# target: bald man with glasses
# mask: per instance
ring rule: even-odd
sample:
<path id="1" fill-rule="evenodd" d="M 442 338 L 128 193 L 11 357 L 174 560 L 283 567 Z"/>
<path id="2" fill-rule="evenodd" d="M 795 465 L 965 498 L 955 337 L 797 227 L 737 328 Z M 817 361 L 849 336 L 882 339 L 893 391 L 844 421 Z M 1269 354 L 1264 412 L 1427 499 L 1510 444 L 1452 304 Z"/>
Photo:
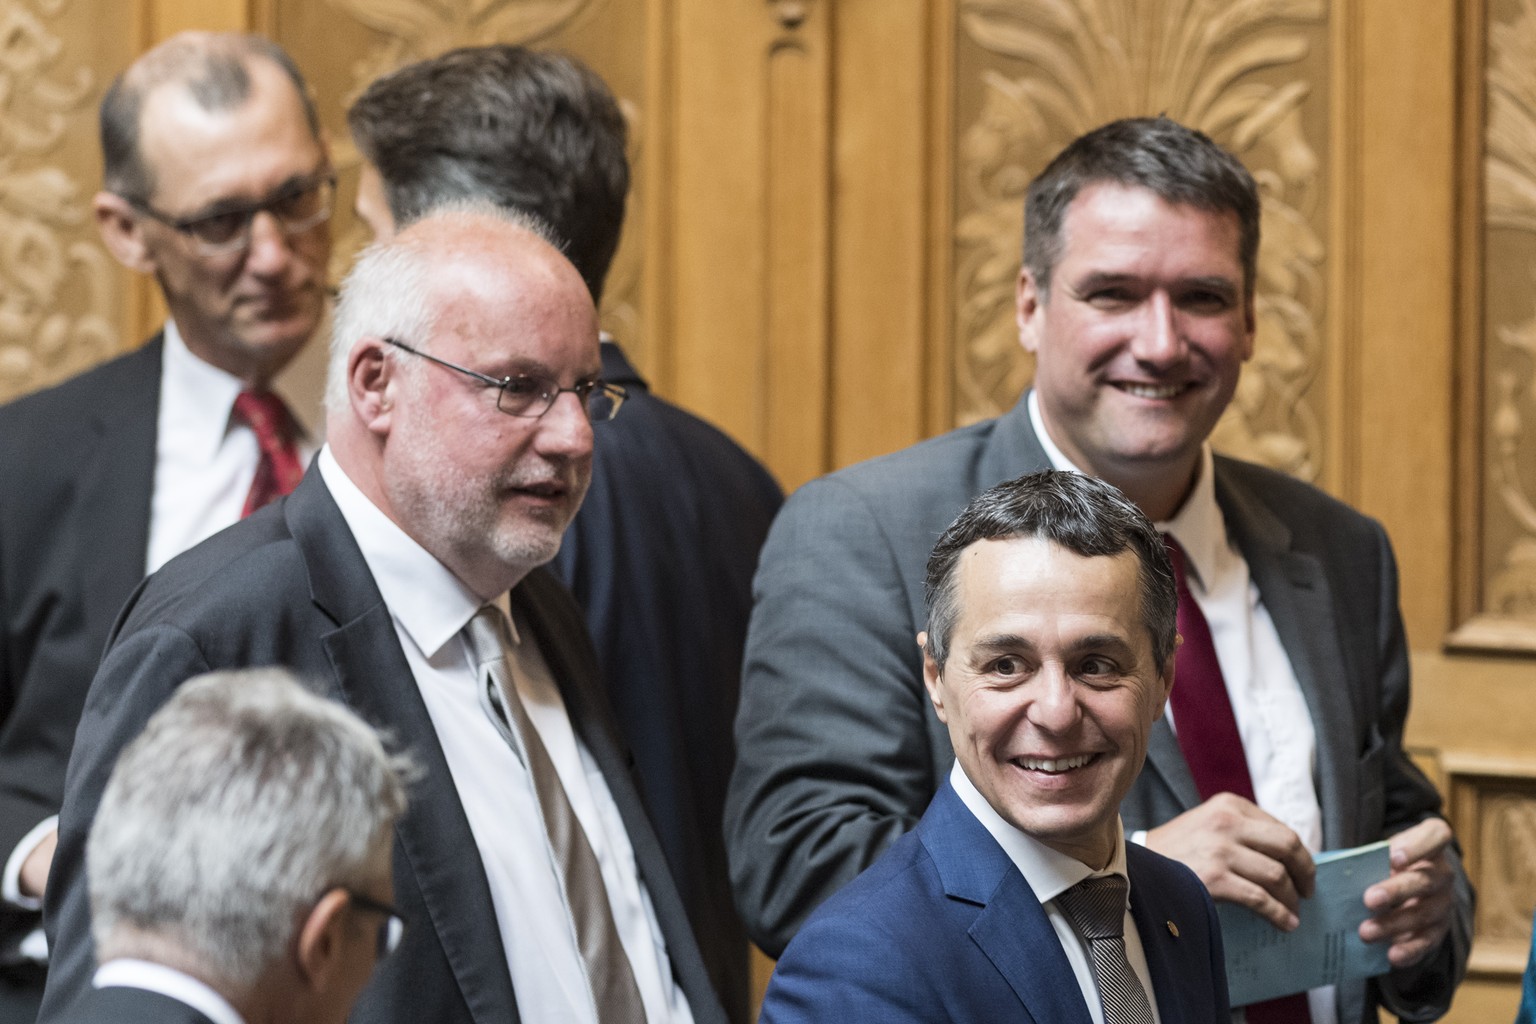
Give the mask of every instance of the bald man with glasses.
<path id="1" fill-rule="evenodd" d="M 161 332 L 137 350 L 63 384 L 0 408 L 0 741 L 0 1024 L 31 1022 L 41 995 L 47 956 L 37 913 L 51 864 L 66 766 L 88 684 L 118 608 L 146 572 L 296 486 L 314 444 L 297 411 L 318 410 L 318 383 L 285 375 L 323 318 L 335 185 L 330 158 L 305 82 L 287 54 L 266 39 L 248 36 L 187 32 L 147 52 L 113 83 L 100 105 L 105 187 L 93 200 L 93 212 L 107 249 L 128 268 L 155 277 L 170 315 Z"/>

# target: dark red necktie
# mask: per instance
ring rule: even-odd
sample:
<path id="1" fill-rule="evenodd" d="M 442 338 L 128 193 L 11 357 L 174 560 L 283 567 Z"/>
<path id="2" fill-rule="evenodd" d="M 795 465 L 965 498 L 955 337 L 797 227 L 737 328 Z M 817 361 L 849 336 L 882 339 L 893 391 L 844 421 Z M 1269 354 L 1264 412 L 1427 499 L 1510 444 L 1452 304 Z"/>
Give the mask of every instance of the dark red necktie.
<path id="1" fill-rule="evenodd" d="M 300 480 L 303 471 L 294 440 L 294 424 L 291 414 L 278 396 L 267 390 L 245 390 L 238 395 L 234 404 L 234 415 L 250 426 L 258 442 L 259 454 L 256 472 L 242 512 L 242 518 L 278 498 L 291 492 Z"/>
<path id="2" fill-rule="evenodd" d="M 1170 698 L 1178 741 L 1202 801 L 1226 791 L 1256 802 L 1241 739 L 1208 624 L 1188 586 L 1184 551 L 1172 535 L 1163 535 L 1174 568 L 1178 594 L 1177 625 L 1183 641 L 1176 653 L 1175 681 Z M 1305 992 L 1249 1005 L 1245 1011 L 1248 1024 L 1310 1024 L 1309 1006 Z"/>

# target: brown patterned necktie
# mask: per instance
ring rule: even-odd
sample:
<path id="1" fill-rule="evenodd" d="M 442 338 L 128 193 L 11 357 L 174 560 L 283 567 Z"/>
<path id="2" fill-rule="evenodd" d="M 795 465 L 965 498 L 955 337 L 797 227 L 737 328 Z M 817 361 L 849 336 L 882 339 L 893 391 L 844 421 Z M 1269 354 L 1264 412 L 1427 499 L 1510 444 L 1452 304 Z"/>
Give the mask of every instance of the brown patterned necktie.
<path id="1" fill-rule="evenodd" d="M 600 1024 L 642 1024 L 647 1018 L 632 966 L 620 940 L 597 859 L 584 830 L 576 816 L 554 764 L 513 683 L 510 666 L 510 624 L 501 608 L 485 605 L 475 615 L 466 628 L 482 684 L 488 687 L 493 707 L 504 715 L 504 723 L 532 780 L 567 907 L 571 915 L 579 949 Z"/>
<path id="2" fill-rule="evenodd" d="M 295 443 L 294 421 L 290 412 L 280 398 L 269 390 L 248 389 L 237 395 L 234 405 L 234 417 L 248 425 L 256 436 L 259 452 L 257 468 L 242 511 L 242 519 L 274 500 L 291 492 L 302 477 L 303 469 Z"/>
<path id="3" fill-rule="evenodd" d="M 1128 882 L 1116 874 L 1086 878 L 1054 899 L 1058 907 L 1085 942 L 1093 975 L 1097 983 L 1105 1024 L 1155 1024 L 1147 993 L 1128 962 L 1123 930 Z"/>

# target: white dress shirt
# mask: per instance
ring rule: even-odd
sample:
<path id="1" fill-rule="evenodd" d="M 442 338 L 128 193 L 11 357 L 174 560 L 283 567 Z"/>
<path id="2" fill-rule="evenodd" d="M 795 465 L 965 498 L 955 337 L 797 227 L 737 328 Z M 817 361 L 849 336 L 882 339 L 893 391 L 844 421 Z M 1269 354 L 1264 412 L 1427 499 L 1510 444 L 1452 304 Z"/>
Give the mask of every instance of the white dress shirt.
<path id="1" fill-rule="evenodd" d="M 198 979 L 169 967 L 153 962 L 128 958 L 110 960 L 97 969 L 92 982 L 95 988 L 120 987 L 135 988 L 157 993 L 179 1001 L 202 1014 L 215 1024 L 245 1024 L 243 1018 L 223 996 Z"/>
<path id="2" fill-rule="evenodd" d="M 1090 876 L 1118 875 L 1129 884 L 1123 832 L 1118 829 L 1113 858 L 1104 870 L 1094 871 L 1082 862 L 1042 844 L 1003 819 L 974 786 L 957 760 L 950 771 L 950 782 L 963 803 L 995 839 L 1024 876 L 1055 931 L 1073 971 L 1094 1024 L 1104 1024 L 1103 1008 L 1085 944 L 1055 902 L 1056 897 Z M 1146 993 L 1155 1022 L 1162 1024 L 1156 997 L 1139 932 L 1129 911 L 1129 887 L 1123 921 L 1126 958 Z"/>
<path id="3" fill-rule="evenodd" d="M 482 705 L 473 653 L 463 630 L 482 603 L 452 573 L 390 520 L 349 480 L 328 448 L 323 448 L 316 465 L 354 535 L 387 607 L 445 756 L 484 866 L 521 1018 L 529 1024 L 558 1021 L 597 1024 L 596 1014 L 531 778 Z M 513 620 L 515 683 L 599 862 L 620 939 L 631 963 L 650 1024 L 692 1024 L 692 1013 L 673 976 L 666 946 L 619 811 L 595 761 L 575 734 L 556 683 L 523 624 Z"/>
<path id="4" fill-rule="evenodd" d="M 254 433 L 243 420 L 231 418 L 236 397 L 247 386 L 240 379 L 201 360 L 188 349 L 173 321 L 164 327 L 161 389 L 156 438 L 156 458 L 145 573 L 152 573 L 171 558 L 239 520 L 261 456 Z M 291 397 L 286 376 L 279 374 L 271 388 L 284 399 L 305 432 L 297 443 L 302 464 L 314 453 L 308 439 L 314 412 Z"/>
<path id="5" fill-rule="evenodd" d="M 1204 445 L 1195 487 L 1171 519 L 1155 525 L 1160 532 L 1172 535 L 1185 551 L 1186 577 L 1192 596 L 1206 618 L 1242 742 L 1258 806 L 1294 830 L 1308 850 L 1315 854 L 1322 849 L 1322 818 L 1314 780 L 1316 761 L 1316 733 L 1307 703 L 1289 658 L 1243 557 L 1230 540 L 1215 494 L 1213 457 L 1209 445 Z M 1028 406 L 1033 428 L 1052 465 L 1059 470 L 1081 472 L 1051 440 L 1041 416 L 1037 394 L 1029 392 Z M 1335 989 L 1328 986 L 1308 993 L 1313 1024 L 1337 1021 Z M 1166 712 L 1170 726 L 1178 733 L 1171 703 Z M 1130 839 L 1144 844 L 1146 833 L 1137 831 Z"/>

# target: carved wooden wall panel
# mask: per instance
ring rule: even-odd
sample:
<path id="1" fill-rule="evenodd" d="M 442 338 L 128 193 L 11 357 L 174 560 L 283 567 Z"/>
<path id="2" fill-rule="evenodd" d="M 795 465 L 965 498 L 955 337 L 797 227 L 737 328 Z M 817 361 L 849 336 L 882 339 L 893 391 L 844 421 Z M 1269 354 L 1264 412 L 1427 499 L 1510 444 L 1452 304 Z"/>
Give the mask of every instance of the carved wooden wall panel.
<path id="1" fill-rule="evenodd" d="M 342 179 L 343 214 L 336 220 L 337 243 L 333 260 L 333 278 L 338 280 L 367 238 L 367 230 L 349 214 L 359 160 L 345 126 L 345 109 L 369 82 L 385 72 L 458 46 L 509 43 L 568 51 L 592 65 L 615 91 L 630 123 L 633 171 L 632 194 L 624 236 L 605 289 L 602 325 L 625 343 L 626 349 L 644 369 L 653 363 L 641 301 L 643 254 L 646 243 L 647 144 L 646 75 L 647 12 L 644 0 L 264 0 L 258 25 L 288 49 L 310 78 L 331 136 Z"/>
<path id="2" fill-rule="evenodd" d="M 1513 978 L 1523 970 L 1530 945 L 1532 913 L 1536 908 L 1536 761 L 1514 759 L 1496 760 L 1471 755 L 1446 759 L 1450 821 L 1467 846 L 1467 869 L 1478 894 L 1476 937 L 1472 967 L 1475 972 Z"/>
<path id="3" fill-rule="evenodd" d="M 134 10 L 126 5 L 108 5 L 95 0 L 0 0 L 0 401 L 65 378 L 120 350 L 125 310 L 124 279 L 97 241 L 87 202 L 100 183 L 94 110 L 107 81 L 134 54 Z"/>
<path id="4" fill-rule="evenodd" d="M 1322 473 L 1327 416 L 1325 360 L 1329 179 L 1329 6 L 1321 0 L 1206 0 L 1140 3 L 1075 0 L 1046 4 L 1018 0 L 956 0 L 957 116 L 954 246 L 955 419 L 962 422 L 994 415 L 1011 404 L 1031 377 L 1032 365 L 1017 343 L 1012 301 L 1021 247 L 1023 189 L 1049 158 L 1074 136 L 1117 117 L 1164 113 L 1205 132 L 1237 153 L 1259 180 L 1264 203 L 1263 242 L 1257 286 L 1258 337 L 1255 357 L 1215 438 L 1219 448 L 1314 480 Z"/>

